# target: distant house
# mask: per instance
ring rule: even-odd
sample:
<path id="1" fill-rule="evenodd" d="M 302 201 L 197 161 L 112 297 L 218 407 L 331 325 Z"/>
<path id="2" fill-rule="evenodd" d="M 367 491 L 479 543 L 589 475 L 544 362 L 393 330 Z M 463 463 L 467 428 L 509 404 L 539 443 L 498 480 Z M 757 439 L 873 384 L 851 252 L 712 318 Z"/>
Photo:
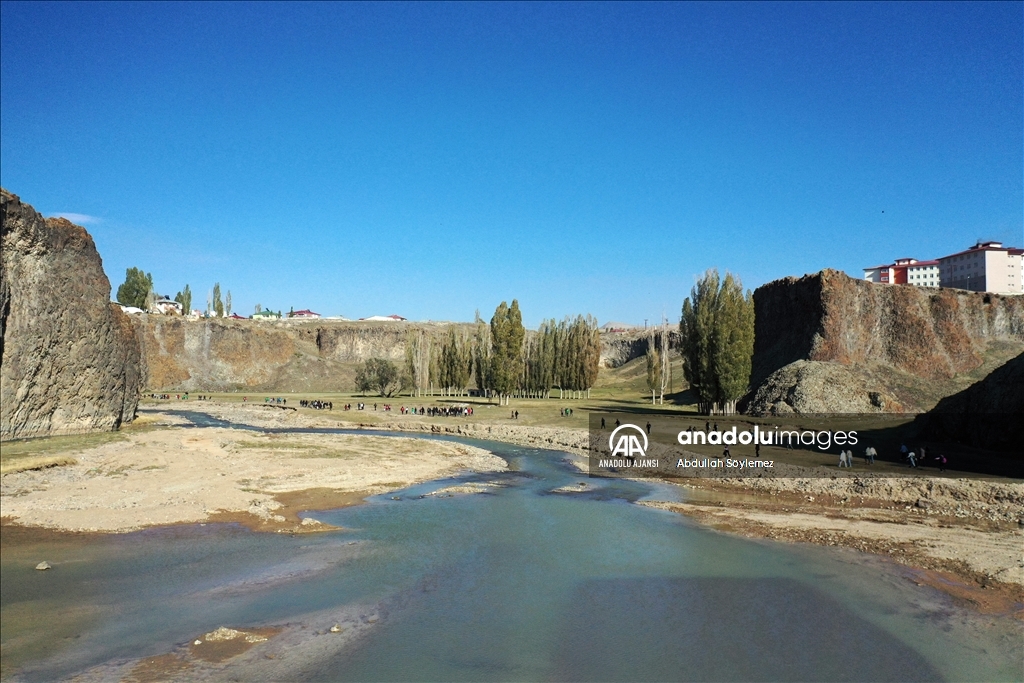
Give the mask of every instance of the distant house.
<path id="1" fill-rule="evenodd" d="M 182 315 L 182 306 L 179 302 L 163 297 L 153 302 L 151 312 L 166 315 Z"/>
<path id="2" fill-rule="evenodd" d="M 314 319 L 318 319 L 322 316 L 320 314 L 307 309 L 303 310 L 297 311 L 292 312 L 289 317 L 295 318 Z"/>
<path id="3" fill-rule="evenodd" d="M 275 320 L 281 317 L 278 313 L 268 310 L 262 310 L 253 314 L 252 319 L 257 320 Z"/>
<path id="4" fill-rule="evenodd" d="M 123 312 L 127 314 L 140 314 L 144 312 L 141 308 L 136 308 L 138 307 L 120 305 Z"/>
<path id="5" fill-rule="evenodd" d="M 229 319 L 238 320 L 245 320 L 248 319 L 235 313 L 232 313 L 229 317 Z"/>
<path id="6" fill-rule="evenodd" d="M 407 319 L 403 317 L 396 314 L 385 316 L 373 316 L 365 318 L 360 318 L 360 321 L 377 321 L 390 322 L 407 321 Z"/>

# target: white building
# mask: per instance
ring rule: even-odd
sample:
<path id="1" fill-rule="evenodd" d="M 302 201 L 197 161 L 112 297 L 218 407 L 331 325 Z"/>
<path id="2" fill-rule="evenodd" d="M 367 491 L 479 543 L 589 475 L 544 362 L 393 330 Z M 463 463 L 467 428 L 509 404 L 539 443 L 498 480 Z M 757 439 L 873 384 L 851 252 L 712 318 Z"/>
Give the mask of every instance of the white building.
<path id="1" fill-rule="evenodd" d="M 895 263 L 882 265 L 864 269 L 864 280 L 881 284 L 910 284 L 921 287 L 939 287 L 939 264 L 937 260 L 921 261 L 911 258 L 896 259 Z"/>
<path id="2" fill-rule="evenodd" d="M 1024 294 L 1024 282 L 1022 282 L 1022 262 L 1024 262 L 1024 249 L 1005 247 L 999 242 L 978 242 L 974 247 L 939 259 L 940 286 L 975 291 L 982 291 L 1003 294 Z"/>
<path id="3" fill-rule="evenodd" d="M 926 261 L 918 261 L 907 265 L 906 272 L 907 283 L 920 287 L 937 288 L 940 286 L 940 273 L 938 260 L 930 260 Z"/>
<path id="4" fill-rule="evenodd" d="M 178 302 L 165 297 L 154 301 L 151 312 L 167 315 L 182 315 L 182 305 Z"/>

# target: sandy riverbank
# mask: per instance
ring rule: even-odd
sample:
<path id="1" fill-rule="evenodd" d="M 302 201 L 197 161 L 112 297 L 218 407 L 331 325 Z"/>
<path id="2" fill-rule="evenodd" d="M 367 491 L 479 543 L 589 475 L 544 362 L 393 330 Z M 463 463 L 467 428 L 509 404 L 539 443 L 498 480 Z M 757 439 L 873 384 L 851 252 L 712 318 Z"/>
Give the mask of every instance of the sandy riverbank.
<path id="1" fill-rule="evenodd" d="M 295 514 L 301 510 L 337 507 L 357 502 L 364 497 L 467 471 L 504 471 L 507 463 L 488 451 L 460 444 L 411 438 L 380 437 L 371 435 L 274 434 L 223 428 L 181 428 L 182 419 L 172 415 L 157 415 L 166 427 L 132 434 L 127 439 L 72 453 L 75 464 L 6 474 L 0 484 L 4 522 L 67 531 L 125 532 L 149 526 L 212 521 L 240 521 L 261 530 L 314 531 L 324 527 L 311 520 L 301 523 Z"/>

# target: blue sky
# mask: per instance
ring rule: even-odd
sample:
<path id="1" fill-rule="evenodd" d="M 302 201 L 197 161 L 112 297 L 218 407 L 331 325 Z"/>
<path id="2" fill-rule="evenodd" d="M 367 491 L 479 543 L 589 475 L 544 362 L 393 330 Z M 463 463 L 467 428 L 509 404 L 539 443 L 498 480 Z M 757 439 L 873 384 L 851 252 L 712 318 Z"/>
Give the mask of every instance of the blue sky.
<path id="1" fill-rule="evenodd" d="M 132 4 L 3 2 L 0 11 L 0 183 L 45 214 L 77 214 L 95 238 L 114 288 L 131 265 L 152 272 L 158 292 L 172 294 L 189 282 L 200 303 L 216 280 L 232 292 L 235 310 L 306 308 L 351 317 L 396 313 L 415 319 L 471 320 L 476 308 L 487 319 L 501 300 L 519 299 L 527 324 L 578 312 L 633 323 L 677 314 L 697 275 L 710 267 L 733 271 L 751 288 L 780 277 L 835 267 L 857 276 L 861 268 L 904 256 L 927 258 L 957 251 L 982 238 L 1024 244 L 1023 4 L 1019 3 L 633 4 Z"/>

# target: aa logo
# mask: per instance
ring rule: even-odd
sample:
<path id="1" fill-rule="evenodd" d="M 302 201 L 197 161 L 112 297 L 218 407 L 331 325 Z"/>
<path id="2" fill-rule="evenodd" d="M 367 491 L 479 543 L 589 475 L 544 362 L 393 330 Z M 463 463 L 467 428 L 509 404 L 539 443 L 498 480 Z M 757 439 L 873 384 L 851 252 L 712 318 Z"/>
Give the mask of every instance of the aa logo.
<path id="1" fill-rule="evenodd" d="M 642 428 L 629 423 L 618 426 L 612 433 L 609 439 L 609 447 L 611 451 L 611 456 L 623 456 L 629 458 L 644 458 L 648 447 L 648 437 Z"/>

